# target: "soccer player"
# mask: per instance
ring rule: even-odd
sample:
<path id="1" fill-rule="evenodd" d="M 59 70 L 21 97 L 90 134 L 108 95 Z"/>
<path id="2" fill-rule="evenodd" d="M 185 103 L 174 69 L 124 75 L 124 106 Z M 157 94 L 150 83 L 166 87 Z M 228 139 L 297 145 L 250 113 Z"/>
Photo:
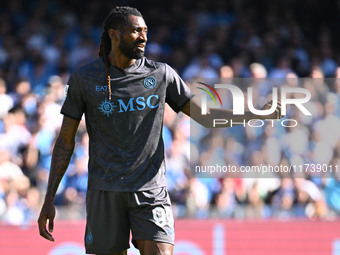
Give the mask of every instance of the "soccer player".
<path id="1" fill-rule="evenodd" d="M 162 132 L 164 106 L 167 102 L 175 112 L 182 111 L 205 126 L 214 117 L 228 119 L 251 119 L 252 114 L 235 118 L 230 110 L 212 108 L 204 119 L 200 117 L 200 106 L 193 100 L 193 96 L 187 86 L 171 67 L 166 64 L 151 61 L 144 57 L 148 29 L 140 11 L 130 7 L 115 7 L 104 20 L 104 29 L 101 39 L 99 58 L 73 72 L 67 86 L 67 95 L 61 111 L 64 116 L 61 128 L 54 147 L 47 190 L 43 206 L 38 220 L 40 235 L 53 242 L 52 234 L 55 214 L 54 199 L 59 184 L 67 168 L 74 149 L 76 132 L 82 116 L 84 113 L 89 139 L 88 188 L 86 202 L 87 219 L 85 238 L 86 253 L 97 254 L 127 254 L 131 229 L 134 245 L 145 255 L 173 254 L 174 236 L 174 224 L 169 197 L 166 189 L 164 151 Z M 276 118 L 276 113 L 265 117 Z"/>

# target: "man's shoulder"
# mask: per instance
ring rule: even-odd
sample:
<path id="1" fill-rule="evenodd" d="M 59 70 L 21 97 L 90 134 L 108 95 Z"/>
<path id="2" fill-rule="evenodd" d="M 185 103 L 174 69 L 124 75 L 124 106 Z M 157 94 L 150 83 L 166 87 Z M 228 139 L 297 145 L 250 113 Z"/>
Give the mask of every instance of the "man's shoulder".
<path id="1" fill-rule="evenodd" d="M 91 61 L 85 64 L 81 65 L 74 70 L 73 73 L 76 74 L 82 74 L 92 72 L 98 69 L 100 69 L 104 68 L 104 64 L 101 58 L 97 58 L 97 59 Z"/>
<path id="2" fill-rule="evenodd" d="M 161 72 L 165 74 L 167 76 L 172 76 L 177 75 L 176 71 L 169 65 L 166 63 L 152 60 L 145 58 L 143 60 L 143 66 L 148 68 L 150 72 L 150 69 L 156 70 L 157 72 Z"/>
<path id="3" fill-rule="evenodd" d="M 145 57 L 144 56 L 143 62 L 144 66 L 149 68 L 160 69 L 164 69 L 167 65 L 166 63 L 152 60 Z"/>

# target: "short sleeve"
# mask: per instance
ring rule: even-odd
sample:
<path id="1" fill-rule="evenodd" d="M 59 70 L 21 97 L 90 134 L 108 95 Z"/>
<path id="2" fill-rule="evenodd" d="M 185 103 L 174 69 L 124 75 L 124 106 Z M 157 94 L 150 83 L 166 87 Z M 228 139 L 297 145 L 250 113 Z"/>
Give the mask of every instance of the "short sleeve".
<path id="1" fill-rule="evenodd" d="M 70 77 L 68 82 L 66 86 L 66 98 L 62 107 L 61 112 L 63 115 L 67 116 L 76 120 L 81 120 L 81 118 L 84 112 L 85 108 L 84 98 L 83 96 L 84 92 L 82 88 L 80 79 L 79 79 L 75 73 L 73 73 Z"/>
<path id="2" fill-rule="evenodd" d="M 188 87 L 178 74 L 168 65 L 165 65 L 166 71 L 167 80 L 167 84 L 166 101 L 173 110 L 178 113 L 194 95 L 193 95 Z"/>

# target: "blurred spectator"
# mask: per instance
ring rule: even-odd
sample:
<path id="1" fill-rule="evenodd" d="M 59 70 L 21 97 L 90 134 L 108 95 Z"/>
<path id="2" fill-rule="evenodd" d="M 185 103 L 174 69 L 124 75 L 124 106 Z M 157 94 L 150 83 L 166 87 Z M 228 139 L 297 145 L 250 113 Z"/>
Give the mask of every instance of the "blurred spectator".
<path id="1" fill-rule="evenodd" d="M 265 212 L 265 207 L 264 202 L 259 193 L 258 186 L 259 185 L 256 181 L 253 186 L 251 188 L 248 193 L 248 203 L 246 207 L 245 216 L 246 219 L 261 219 L 266 217 Z"/>
<path id="2" fill-rule="evenodd" d="M 325 196 L 328 207 L 338 216 L 340 216 L 340 172 L 338 171 L 334 171 L 333 175 L 328 181 L 325 188 Z M 335 166 L 339 166 L 340 159 L 336 158 L 333 162 L 332 166 L 335 167 Z"/>
<path id="3" fill-rule="evenodd" d="M 318 217 L 315 215 L 312 216 L 310 213 L 308 216 L 308 207 L 310 208 L 314 208 L 314 211 L 317 215 L 317 208 L 320 204 L 321 206 L 322 197 L 321 193 L 318 187 L 312 181 L 304 179 L 305 178 L 295 178 L 294 181 L 296 196 L 296 200 L 295 209 L 297 210 L 294 214 L 298 217 L 307 217 L 305 216 L 314 217 Z"/>
<path id="4" fill-rule="evenodd" d="M 187 66 L 188 67 L 184 69 L 182 76 L 185 81 L 190 80 L 200 77 L 198 78 L 210 79 L 214 79 L 218 78 L 218 74 L 216 70 L 213 66 L 208 56 L 199 56 L 199 57 L 193 60 L 192 63 Z"/>
<path id="5" fill-rule="evenodd" d="M 31 86 L 30 82 L 26 79 L 22 78 L 22 79 L 17 80 L 15 84 L 15 89 L 11 94 L 11 96 L 14 102 L 14 106 L 17 106 L 22 104 L 22 101 L 24 97 L 31 93 Z"/>
<path id="6" fill-rule="evenodd" d="M 207 187 L 202 183 L 200 179 L 192 178 L 190 178 L 188 184 L 188 192 L 186 198 L 187 216 L 191 217 L 206 218 L 209 216 L 210 202 L 209 192 Z"/>
<path id="7" fill-rule="evenodd" d="M 256 79 L 263 79 L 267 77 L 267 72 L 266 67 L 259 63 L 252 63 L 250 66 L 250 70 L 253 78 L 254 77 Z"/>
<path id="8" fill-rule="evenodd" d="M 234 77 L 234 75 L 233 71 L 231 67 L 227 65 L 222 66 L 219 70 L 219 77 L 224 80 L 225 79 L 230 79 Z"/>
<path id="9" fill-rule="evenodd" d="M 2 180 L 11 181 L 17 179 L 22 176 L 23 176 L 23 173 L 20 167 L 11 160 L 11 155 L 8 150 L 4 149 L 1 149 L 0 152 L 0 179 Z"/>
<path id="10" fill-rule="evenodd" d="M 270 71 L 269 76 L 270 78 L 281 79 L 286 77 L 288 73 L 292 72 L 290 60 L 286 55 L 282 55 L 277 61 L 277 65 Z"/>
<path id="11" fill-rule="evenodd" d="M 6 83 L 3 79 L 0 78 L 0 103 L 1 107 L 0 112 L 0 120 L 1 120 L 6 116 L 8 112 L 13 106 L 13 102 L 12 98 L 8 95 L 6 94 L 7 90 Z"/>
<path id="12" fill-rule="evenodd" d="M 270 216 L 272 217 L 284 219 L 291 218 L 295 215 L 292 209 L 294 200 L 295 199 L 293 182 L 291 179 L 287 178 L 283 178 L 282 180 L 281 178 L 281 183 L 279 188 L 269 193 L 266 199 L 267 204 L 269 204 L 270 208 Z"/>
<path id="13" fill-rule="evenodd" d="M 235 187 L 235 183 L 233 179 L 227 178 L 222 180 L 221 190 L 216 196 L 216 202 L 215 200 L 216 205 L 215 209 L 216 211 L 214 216 L 221 217 L 229 218 L 234 216 L 235 212 L 235 208 L 237 204 L 236 198 Z"/>
<path id="14" fill-rule="evenodd" d="M 3 121 L 4 123 L 4 132 L 0 134 L 0 149 L 6 149 L 10 154 L 12 159 L 16 164 L 21 165 L 22 163 L 22 157 L 21 152 L 23 148 L 27 146 L 31 137 L 31 133 L 29 131 L 26 126 L 26 117 L 21 107 L 16 107 L 12 109 L 5 117 Z"/>

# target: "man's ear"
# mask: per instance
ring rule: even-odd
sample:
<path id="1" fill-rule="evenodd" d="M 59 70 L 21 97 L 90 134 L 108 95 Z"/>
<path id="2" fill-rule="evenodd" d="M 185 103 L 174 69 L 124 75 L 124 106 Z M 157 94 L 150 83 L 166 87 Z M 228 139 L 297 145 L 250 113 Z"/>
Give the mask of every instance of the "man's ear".
<path id="1" fill-rule="evenodd" d="M 113 40 L 119 40 L 120 36 L 119 30 L 118 29 L 114 29 L 110 28 L 108 31 L 108 34 L 112 41 Z"/>

